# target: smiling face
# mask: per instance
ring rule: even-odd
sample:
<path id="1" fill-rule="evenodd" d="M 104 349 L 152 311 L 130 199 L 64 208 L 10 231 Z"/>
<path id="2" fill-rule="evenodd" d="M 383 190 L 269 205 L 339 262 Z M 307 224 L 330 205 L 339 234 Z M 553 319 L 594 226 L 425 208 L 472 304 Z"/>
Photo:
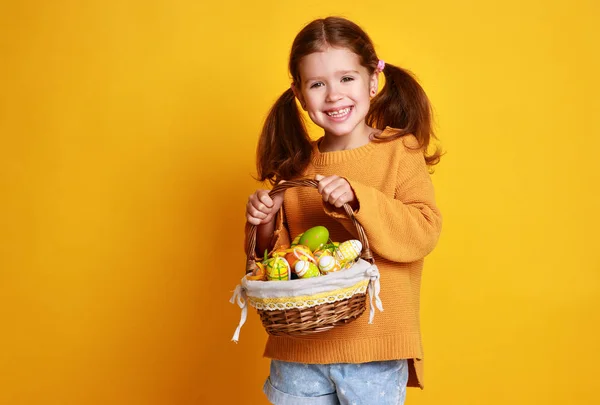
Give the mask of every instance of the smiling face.
<path id="1" fill-rule="evenodd" d="M 326 137 L 333 136 L 349 136 L 351 139 L 365 135 L 369 129 L 365 122 L 365 118 L 369 110 L 371 90 L 377 90 L 377 74 L 370 75 L 367 69 L 360 64 L 359 56 L 344 48 L 327 47 L 324 51 L 312 53 L 302 58 L 299 65 L 299 71 L 301 82 L 296 84 L 295 91 L 296 95 L 311 119 L 315 124 L 324 129 Z"/>

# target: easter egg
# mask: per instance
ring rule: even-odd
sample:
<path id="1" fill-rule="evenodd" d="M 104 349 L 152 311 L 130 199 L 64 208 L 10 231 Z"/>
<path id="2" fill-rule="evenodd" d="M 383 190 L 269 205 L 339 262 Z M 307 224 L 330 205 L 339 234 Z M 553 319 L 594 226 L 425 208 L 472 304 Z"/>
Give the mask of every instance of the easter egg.
<path id="1" fill-rule="evenodd" d="M 347 264 L 350 264 L 359 257 L 362 250 L 362 243 L 358 240 L 348 240 L 340 244 L 335 252 L 335 256 L 339 261 L 342 267 L 348 267 Z"/>
<path id="2" fill-rule="evenodd" d="M 276 257 L 269 259 L 263 263 L 265 267 L 266 276 L 268 280 L 272 281 L 276 281 L 287 280 L 290 278 L 290 267 L 287 261 L 282 257 Z"/>
<path id="3" fill-rule="evenodd" d="M 305 231 L 302 235 L 299 240 L 299 244 L 304 245 L 309 247 L 311 251 L 315 251 L 328 242 L 329 238 L 329 233 L 328 229 L 323 226 L 316 226 Z"/>
<path id="4" fill-rule="evenodd" d="M 287 253 L 285 257 L 289 264 L 292 269 L 294 269 L 297 262 L 300 260 L 310 261 L 316 264 L 317 262 L 309 248 L 305 246 L 301 245 L 297 245 L 290 249 L 288 249 L 292 252 Z"/>
<path id="5" fill-rule="evenodd" d="M 320 272 L 318 267 L 314 263 L 307 261 L 301 260 L 296 263 L 295 269 L 295 273 L 301 278 L 308 278 L 320 276 Z"/>
<path id="6" fill-rule="evenodd" d="M 249 280 L 256 281 L 262 281 L 266 280 L 266 272 L 265 268 L 263 264 L 259 262 L 256 262 L 256 269 L 250 274 L 248 274 L 246 278 Z"/>
<path id="7" fill-rule="evenodd" d="M 319 268 L 323 274 L 325 274 L 341 270 L 341 268 L 340 264 L 333 256 L 329 255 L 325 255 L 320 258 L 319 263 Z"/>
<path id="8" fill-rule="evenodd" d="M 332 251 L 328 249 L 319 249 L 313 253 L 314 257 L 318 263 L 322 257 L 327 256 L 332 256 Z"/>

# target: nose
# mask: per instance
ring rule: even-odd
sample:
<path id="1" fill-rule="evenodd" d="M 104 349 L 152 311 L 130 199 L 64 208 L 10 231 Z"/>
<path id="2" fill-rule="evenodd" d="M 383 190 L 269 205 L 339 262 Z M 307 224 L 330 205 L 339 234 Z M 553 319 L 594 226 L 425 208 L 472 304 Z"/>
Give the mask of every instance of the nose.
<path id="1" fill-rule="evenodd" d="M 338 87 L 334 85 L 330 85 L 327 89 L 326 101 L 329 102 L 335 102 L 339 100 L 343 97 L 342 93 L 339 91 Z"/>

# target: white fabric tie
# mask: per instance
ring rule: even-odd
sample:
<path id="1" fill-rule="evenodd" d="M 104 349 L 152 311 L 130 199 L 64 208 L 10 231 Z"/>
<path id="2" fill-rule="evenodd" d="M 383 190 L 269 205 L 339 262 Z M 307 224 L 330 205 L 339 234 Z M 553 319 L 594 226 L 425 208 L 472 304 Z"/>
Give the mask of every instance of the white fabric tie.
<path id="1" fill-rule="evenodd" d="M 366 274 L 370 277 L 368 288 L 368 292 L 370 300 L 369 324 L 372 324 L 375 313 L 375 308 L 373 304 L 373 299 L 375 299 L 375 305 L 380 312 L 384 311 L 382 304 L 382 302 L 379 296 L 380 288 L 380 280 L 379 282 L 380 275 L 377 266 L 373 264 L 371 267 L 366 270 Z"/>
<path id="2" fill-rule="evenodd" d="M 241 285 L 237 285 L 230 300 L 230 303 L 234 304 L 236 303 L 241 309 L 241 318 L 239 324 L 234 333 L 232 340 L 237 343 L 238 342 L 241 328 L 246 321 L 247 315 L 247 298 L 246 291 Z"/>

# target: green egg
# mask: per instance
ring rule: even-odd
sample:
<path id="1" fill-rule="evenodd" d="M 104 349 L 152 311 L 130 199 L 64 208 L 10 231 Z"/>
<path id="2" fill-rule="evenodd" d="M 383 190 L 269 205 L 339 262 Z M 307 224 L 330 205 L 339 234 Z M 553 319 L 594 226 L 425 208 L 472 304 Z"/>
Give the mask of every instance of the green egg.
<path id="1" fill-rule="evenodd" d="M 323 226 L 316 226 L 305 231 L 300 238 L 299 244 L 304 245 L 310 248 L 312 252 L 313 252 L 323 245 L 327 243 L 329 239 L 329 233 L 328 229 Z"/>

